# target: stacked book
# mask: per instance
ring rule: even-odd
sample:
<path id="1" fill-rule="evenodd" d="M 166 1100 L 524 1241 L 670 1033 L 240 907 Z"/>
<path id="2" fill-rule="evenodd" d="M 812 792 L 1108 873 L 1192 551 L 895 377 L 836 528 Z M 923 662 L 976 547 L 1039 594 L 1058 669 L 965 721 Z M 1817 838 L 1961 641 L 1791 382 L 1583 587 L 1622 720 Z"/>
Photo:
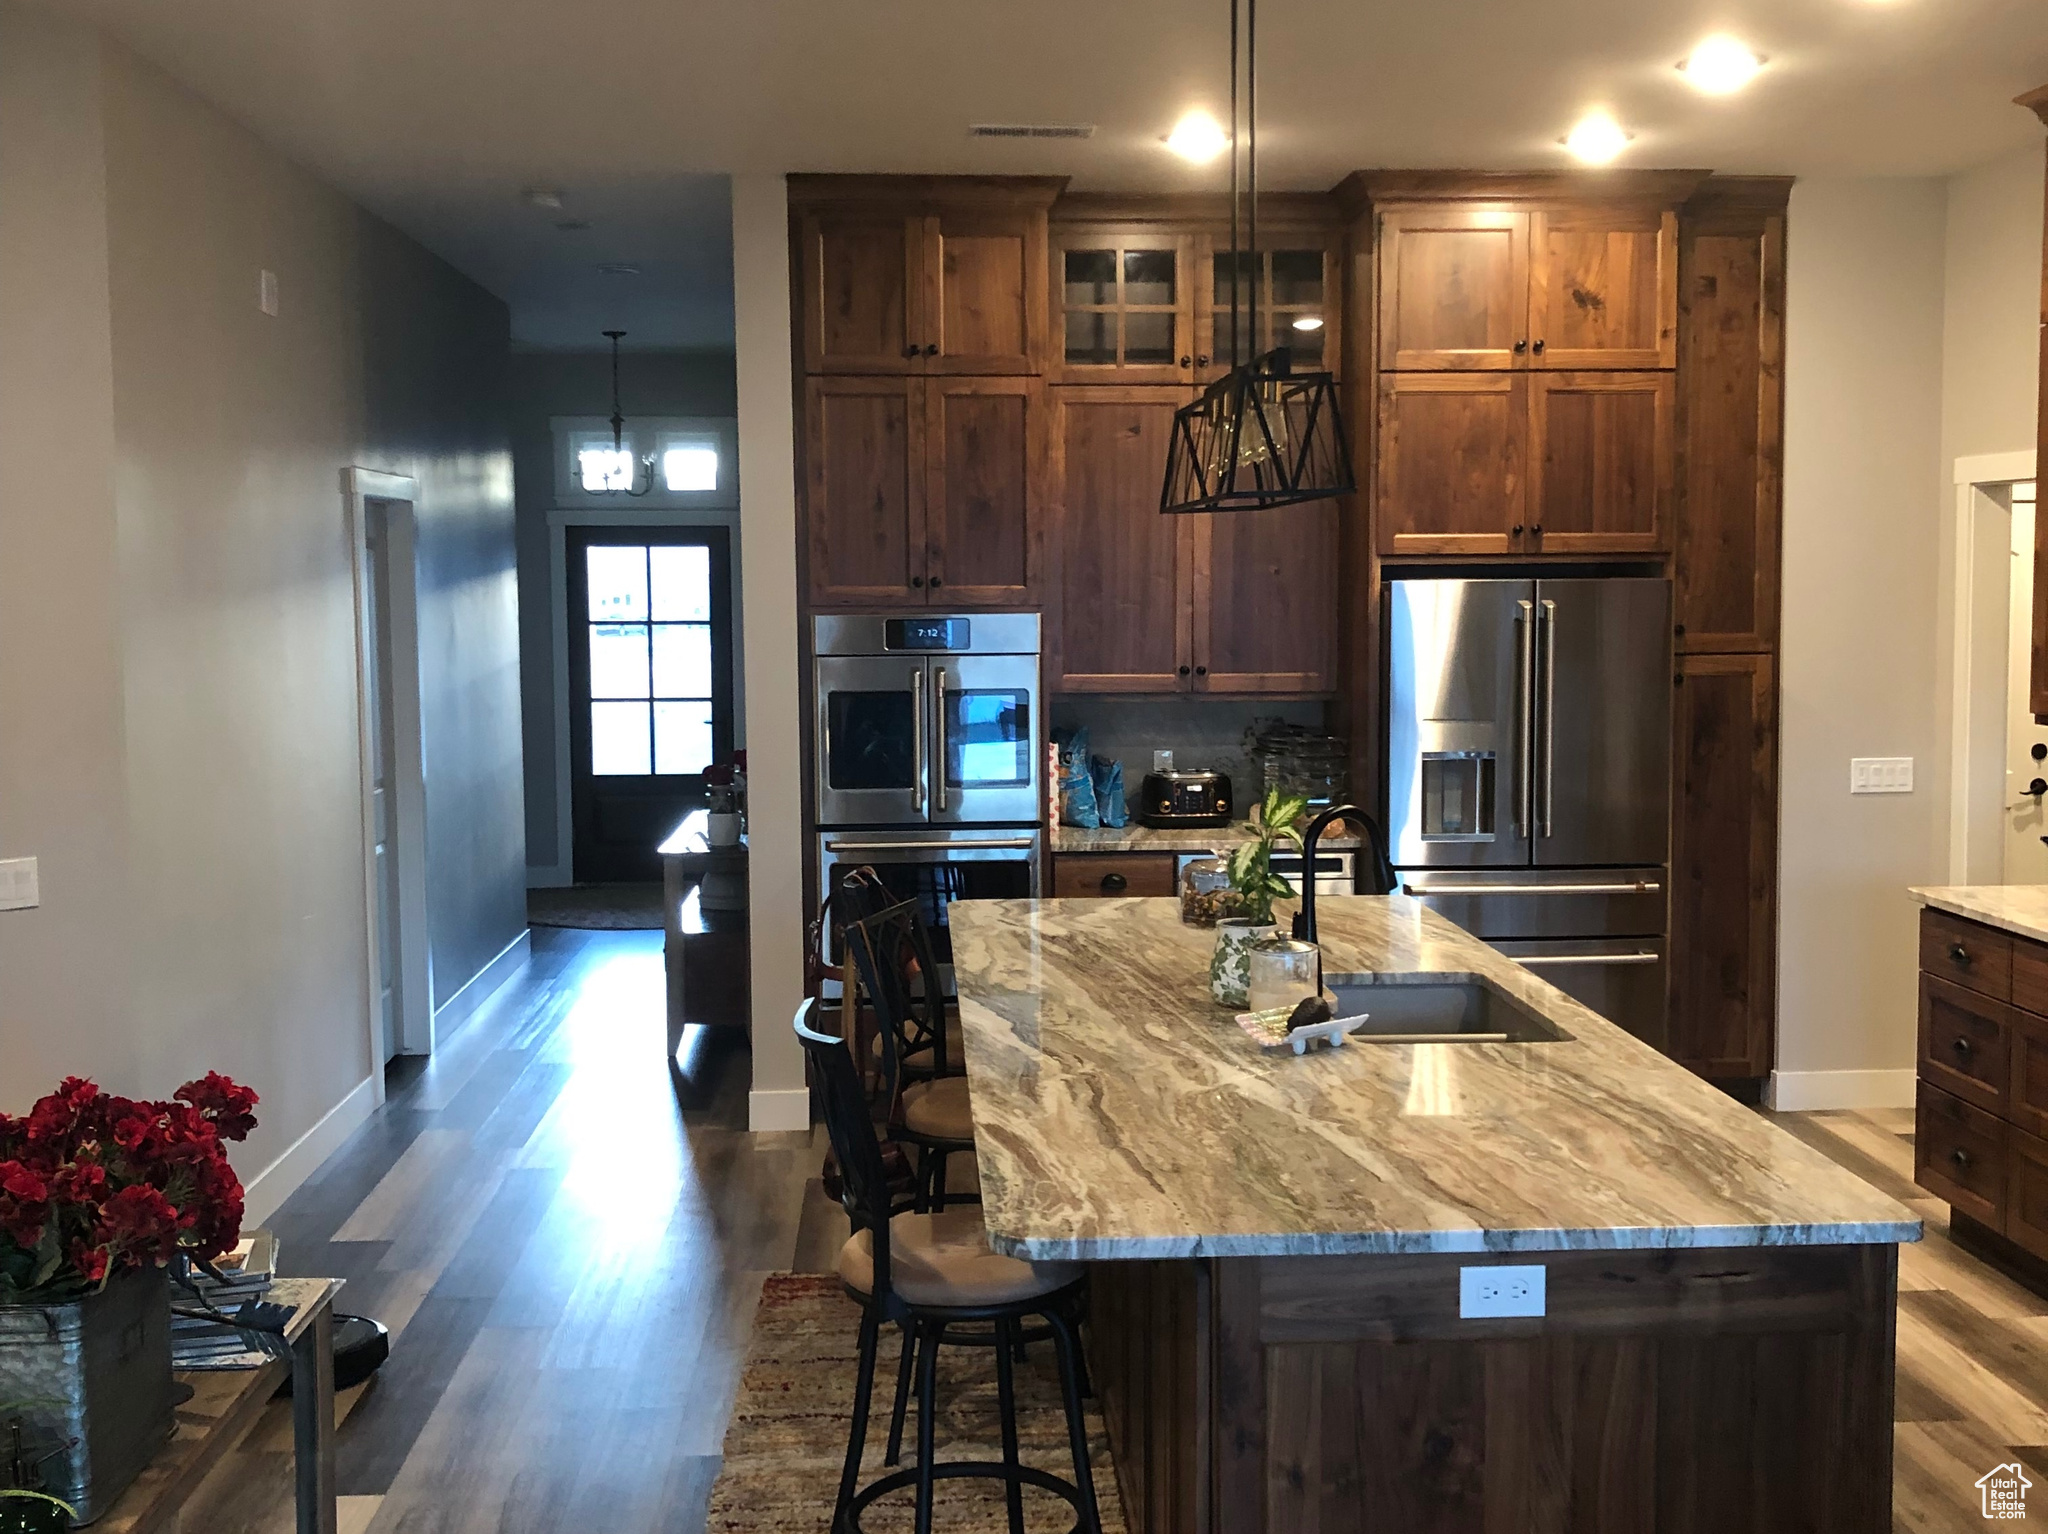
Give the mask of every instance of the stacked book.
<path id="1" fill-rule="evenodd" d="M 178 1288 L 173 1291 L 172 1341 L 174 1368 L 185 1371 L 247 1369 L 259 1367 L 275 1356 L 276 1341 L 202 1313 L 208 1307 L 231 1318 L 245 1302 L 265 1299 L 277 1274 L 277 1243 L 270 1231 L 258 1230 L 247 1234 L 233 1251 L 214 1261 L 220 1281 L 194 1267 L 189 1275 L 200 1301 Z"/>

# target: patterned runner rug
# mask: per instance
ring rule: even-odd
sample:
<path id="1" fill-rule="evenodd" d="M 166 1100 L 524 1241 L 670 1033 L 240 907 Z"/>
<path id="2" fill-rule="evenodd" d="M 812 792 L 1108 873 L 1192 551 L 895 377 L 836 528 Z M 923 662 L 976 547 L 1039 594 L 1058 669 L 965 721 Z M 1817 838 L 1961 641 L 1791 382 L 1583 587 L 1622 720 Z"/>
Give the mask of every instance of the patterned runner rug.
<path id="1" fill-rule="evenodd" d="M 707 1521 L 708 1534 L 827 1534 L 850 1421 L 857 1357 L 859 1309 L 832 1275 L 774 1274 L 766 1280 Z M 936 1460 L 1002 1458 L 993 1357 L 988 1348 L 945 1347 L 939 1354 Z M 1021 1461 L 1067 1479 L 1073 1473 L 1052 1345 L 1037 1341 L 1016 1373 Z M 938 1483 L 933 1526 L 941 1534 L 1002 1534 L 1008 1527 L 1001 1483 L 976 1480 Z M 884 1330 L 877 1366 L 875 1405 L 861 1484 L 880 1476 L 902 1334 Z M 1093 1466 L 1105 1534 L 1125 1534 L 1107 1443 L 1094 1401 L 1089 1412 Z M 1073 1513 L 1059 1497 L 1026 1487 L 1024 1506 L 1028 1534 L 1062 1534 L 1073 1526 Z M 908 1534 L 914 1527 L 913 1489 L 907 1488 L 870 1506 L 864 1521 L 868 1534 Z M 916 1414 L 914 1398 L 906 1427 L 902 1465 L 915 1465 Z"/>

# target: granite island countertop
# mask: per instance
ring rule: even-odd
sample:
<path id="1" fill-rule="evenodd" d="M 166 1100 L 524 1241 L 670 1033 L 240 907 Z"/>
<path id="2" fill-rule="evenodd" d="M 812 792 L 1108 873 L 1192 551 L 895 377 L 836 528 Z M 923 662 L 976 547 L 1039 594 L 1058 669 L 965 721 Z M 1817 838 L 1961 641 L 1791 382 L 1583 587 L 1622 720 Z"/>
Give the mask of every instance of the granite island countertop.
<path id="1" fill-rule="evenodd" d="M 1990 885 L 1978 886 L 1913 887 L 1908 892 L 1923 905 L 2034 940 L 2048 942 L 2048 885 Z"/>
<path id="2" fill-rule="evenodd" d="M 1479 977 L 1497 985 L 1568 1035 L 1540 1044 L 1354 1044 L 1301 1056 L 1258 1051 L 1207 993 L 1211 932 L 1182 925 L 1169 898 L 958 902 L 949 911 L 986 1225 L 994 1249 L 1020 1257 L 1082 1259 L 1891 1243 L 1919 1239 L 1922 1225 L 1909 1210 L 1409 898 L 1324 897 L 1317 909 L 1330 970 Z"/>
<path id="3" fill-rule="evenodd" d="M 1055 854 L 1104 853 L 1223 852 L 1252 837 L 1249 822 L 1237 822 L 1221 828 L 1151 828 L 1133 821 L 1121 828 L 1056 826 L 1050 834 L 1050 850 Z M 1334 829 L 1317 843 L 1321 850 L 1354 850 L 1362 846 L 1359 836 L 1334 833 Z"/>

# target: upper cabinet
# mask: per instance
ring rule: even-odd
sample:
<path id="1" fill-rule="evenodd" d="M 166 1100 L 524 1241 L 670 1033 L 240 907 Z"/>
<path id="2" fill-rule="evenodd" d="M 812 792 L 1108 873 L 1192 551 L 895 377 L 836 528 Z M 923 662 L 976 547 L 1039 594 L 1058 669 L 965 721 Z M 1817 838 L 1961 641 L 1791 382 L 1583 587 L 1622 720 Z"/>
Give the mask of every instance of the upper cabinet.
<path id="1" fill-rule="evenodd" d="M 1677 218 L 1671 209 L 1599 203 L 1532 209 L 1451 201 L 1440 205 L 1395 207 L 1381 214 L 1378 231 L 1380 366 L 1389 371 L 1660 369 L 1676 366 Z"/>
<path id="2" fill-rule="evenodd" d="M 929 180 L 889 177 L 794 177 L 791 200 L 797 212 L 805 368 L 808 373 L 1002 375 L 1042 372 L 1045 324 L 1046 212 L 1058 184 L 1041 178 Z"/>
<path id="3" fill-rule="evenodd" d="M 1259 252 L 1241 251 L 1233 258 L 1227 235 L 1210 237 L 1206 263 L 1206 301 L 1197 371 L 1198 381 L 1207 382 L 1223 376 L 1230 369 L 1233 283 L 1235 277 L 1239 359 L 1246 362 L 1279 346 L 1288 346 L 1296 370 L 1337 372 L 1340 350 L 1338 252 L 1335 242 L 1316 230 L 1261 231 Z"/>

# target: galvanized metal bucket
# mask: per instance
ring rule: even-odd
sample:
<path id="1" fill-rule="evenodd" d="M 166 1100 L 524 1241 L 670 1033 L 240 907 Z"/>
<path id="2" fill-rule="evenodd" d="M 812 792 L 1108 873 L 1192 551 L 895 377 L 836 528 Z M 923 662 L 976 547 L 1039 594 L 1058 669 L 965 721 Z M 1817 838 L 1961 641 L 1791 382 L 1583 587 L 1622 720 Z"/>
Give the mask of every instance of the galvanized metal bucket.
<path id="1" fill-rule="evenodd" d="M 167 1441 L 175 1423 L 168 1286 L 163 1270 L 153 1268 L 121 1274 L 102 1291 L 66 1305 L 0 1305 L 0 1403 L 18 1403 L 31 1453 L 67 1446 L 43 1464 L 43 1489 L 77 1508 L 81 1525 L 101 1517 Z"/>

